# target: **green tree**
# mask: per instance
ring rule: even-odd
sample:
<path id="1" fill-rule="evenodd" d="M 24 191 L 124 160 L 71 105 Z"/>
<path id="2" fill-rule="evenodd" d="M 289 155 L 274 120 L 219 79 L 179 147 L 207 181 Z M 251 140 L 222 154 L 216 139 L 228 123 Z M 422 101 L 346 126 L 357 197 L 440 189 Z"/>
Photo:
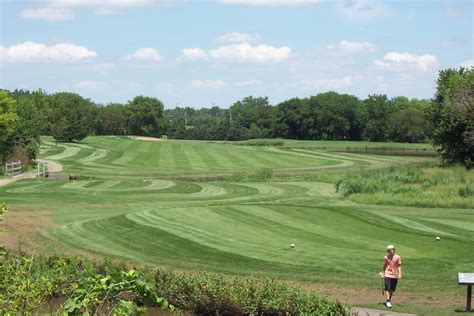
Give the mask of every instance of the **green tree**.
<path id="1" fill-rule="evenodd" d="M 94 116 L 94 106 L 90 100 L 85 99 L 78 94 L 65 92 L 61 92 L 50 95 L 50 100 L 53 111 L 52 110 L 51 123 L 51 132 L 56 141 L 67 141 L 65 142 L 79 141 L 91 134 L 93 132 Z"/>
<path id="2" fill-rule="evenodd" d="M 390 140 L 399 142 L 420 143 L 426 141 L 425 128 L 425 117 L 424 113 L 416 109 L 406 108 L 402 110 L 391 114 L 389 118 L 389 136 Z"/>
<path id="3" fill-rule="evenodd" d="M 437 83 L 437 89 L 431 106 L 428 110 L 428 117 L 433 128 L 432 139 L 434 145 L 438 150 L 443 161 L 449 164 L 459 162 L 470 168 L 474 165 L 474 91 L 474 67 L 469 70 L 462 67 L 458 69 L 446 69 L 440 71 Z"/>
<path id="4" fill-rule="evenodd" d="M 128 122 L 130 133 L 134 135 L 151 136 L 159 136 L 166 133 L 167 121 L 163 119 L 163 111 L 164 107 L 161 101 L 155 98 L 151 97 L 137 96 L 127 104 L 128 116 Z"/>
<path id="5" fill-rule="evenodd" d="M 386 95 L 369 95 L 367 99 L 364 100 L 363 105 L 359 113 L 360 120 L 363 127 L 362 138 L 371 141 L 387 141 L 389 134 L 388 118 L 392 111 L 392 102 L 388 99 Z"/>
<path id="6" fill-rule="evenodd" d="M 357 114 L 360 102 L 357 97 L 346 94 L 341 94 L 331 91 L 332 92 L 322 93 L 310 98 L 310 103 L 314 104 L 316 119 L 316 123 L 319 133 L 321 139 L 340 140 L 344 139 L 351 140 L 358 139 L 360 134 L 359 128 L 360 130 Z"/>
<path id="7" fill-rule="evenodd" d="M 10 95 L 7 91 L 2 90 L 0 93 L 0 155 L 2 163 L 6 157 L 13 149 L 9 140 L 13 136 L 16 129 L 19 118 L 16 111 L 16 104 L 14 99 Z"/>

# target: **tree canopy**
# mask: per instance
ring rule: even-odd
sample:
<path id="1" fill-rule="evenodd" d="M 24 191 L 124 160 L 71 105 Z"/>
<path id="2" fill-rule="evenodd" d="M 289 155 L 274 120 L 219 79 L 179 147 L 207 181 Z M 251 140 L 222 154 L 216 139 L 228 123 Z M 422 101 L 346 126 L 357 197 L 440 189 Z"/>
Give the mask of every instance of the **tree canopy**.
<path id="1" fill-rule="evenodd" d="M 428 110 L 428 118 L 433 128 L 432 139 L 434 145 L 438 150 L 442 158 L 445 163 L 461 163 L 468 167 L 474 166 L 474 68 L 468 69 L 462 68 L 457 69 L 447 69 L 439 72 L 435 97 Z"/>

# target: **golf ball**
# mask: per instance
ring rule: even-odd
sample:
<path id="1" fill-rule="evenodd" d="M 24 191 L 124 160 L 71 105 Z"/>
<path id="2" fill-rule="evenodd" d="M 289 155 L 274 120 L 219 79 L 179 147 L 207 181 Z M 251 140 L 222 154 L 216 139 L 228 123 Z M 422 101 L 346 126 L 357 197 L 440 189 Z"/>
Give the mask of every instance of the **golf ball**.
<path id="1" fill-rule="evenodd" d="M 294 244 L 290 244 L 290 247 L 293 248 L 296 246 Z"/>
<path id="2" fill-rule="evenodd" d="M 440 239 L 439 235 L 438 237 L 437 235 L 436 240 L 439 241 Z"/>

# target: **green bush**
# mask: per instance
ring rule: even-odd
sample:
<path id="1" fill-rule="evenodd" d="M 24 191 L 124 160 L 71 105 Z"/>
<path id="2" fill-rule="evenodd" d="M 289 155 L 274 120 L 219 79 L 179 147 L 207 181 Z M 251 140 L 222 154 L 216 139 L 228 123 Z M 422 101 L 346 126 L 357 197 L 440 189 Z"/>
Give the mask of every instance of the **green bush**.
<path id="1" fill-rule="evenodd" d="M 219 275 L 206 273 L 193 275 L 168 272 L 160 270 L 155 273 L 155 280 L 160 295 L 167 298 L 172 304 L 181 309 L 194 313 L 206 315 L 224 314 L 229 315 L 243 314 L 254 315 L 349 315 L 348 307 L 338 302 L 333 303 L 313 293 L 309 294 L 301 289 L 288 286 L 283 283 L 268 279 L 263 279 L 232 277 L 225 278 Z"/>
<path id="2" fill-rule="evenodd" d="M 159 270 L 154 272 L 131 270 L 109 263 L 94 263 L 66 257 L 37 257 L 24 255 L 14 256 L 8 254 L 0 258 L 0 310 L 2 315 L 23 315 L 42 314 L 49 303 L 52 311 L 62 315 L 144 315 L 147 306 L 155 306 L 175 312 L 174 306 L 192 313 L 211 315 L 222 314 L 233 315 L 237 314 L 260 315 L 349 315 L 348 307 L 338 302 L 334 303 L 313 293 L 308 293 L 300 289 L 273 280 L 251 278 L 227 277 L 217 274 L 181 274 Z M 53 310 L 50 303 L 54 299 L 64 302 L 59 309 Z"/>

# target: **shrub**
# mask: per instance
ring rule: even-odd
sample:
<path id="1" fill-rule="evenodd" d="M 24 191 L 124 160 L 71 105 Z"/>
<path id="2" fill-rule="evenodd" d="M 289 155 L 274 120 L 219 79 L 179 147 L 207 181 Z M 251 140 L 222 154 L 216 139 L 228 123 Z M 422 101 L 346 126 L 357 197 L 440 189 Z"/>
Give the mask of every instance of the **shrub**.
<path id="1" fill-rule="evenodd" d="M 283 283 L 268 279 L 263 279 L 232 277 L 225 278 L 221 275 L 205 273 L 192 275 L 188 274 L 179 274 L 160 270 L 155 273 L 156 285 L 160 294 L 168 299 L 171 303 L 177 307 L 194 313 L 207 315 L 214 314 L 278 315 L 349 315 L 348 307 L 340 303 L 330 302 L 314 293 L 309 294 L 298 288 L 288 286 Z"/>

